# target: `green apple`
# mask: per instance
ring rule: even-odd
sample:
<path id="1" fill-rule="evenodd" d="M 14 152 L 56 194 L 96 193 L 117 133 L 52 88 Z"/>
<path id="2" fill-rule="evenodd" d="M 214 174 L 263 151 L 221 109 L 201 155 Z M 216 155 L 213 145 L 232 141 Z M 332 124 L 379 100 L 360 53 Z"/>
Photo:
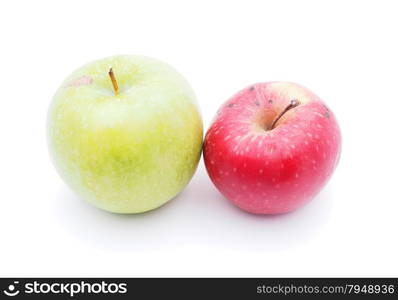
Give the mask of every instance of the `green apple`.
<path id="1" fill-rule="evenodd" d="M 151 58 L 140 56 L 115 56 L 92 62 L 78 69 L 68 77 L 57 91 L 49 108 L 47 128 L 49 150 L 57 171 L 68 185 L 81 197 L 99 208 L 116 213 L 139 213 L 157 208 L 176 196 L 187 184 L 195 172 L 201 154 L 203 133 L 202 121 L 193 91 L 187 81 L 169 65 Z"/>

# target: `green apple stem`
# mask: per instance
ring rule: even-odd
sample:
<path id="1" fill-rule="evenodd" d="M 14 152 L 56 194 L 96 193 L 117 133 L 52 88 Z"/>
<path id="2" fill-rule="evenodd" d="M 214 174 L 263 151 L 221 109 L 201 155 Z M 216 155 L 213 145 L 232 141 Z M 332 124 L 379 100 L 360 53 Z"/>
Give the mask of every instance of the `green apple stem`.
<path id="1" fill-rule="evenodd" d="M 112 68 L 111 67 L 108 73 L 111 79 L 115 94 L 116 95 L 120 94 L 119 93 L 119 89 L 117 81 Z"/>
<path id="2" fill-rule="evenodd" d="M 293 108 L 294 108 L 301 104 L 300 103 L 298 100 L 294 99 L 295 100 L 291 100 L 290 104 L 281 112 L 273 122 L 271 126 L 270 130 L 274 129 L 274 128 L 277 123 L 285 113 Z"/>

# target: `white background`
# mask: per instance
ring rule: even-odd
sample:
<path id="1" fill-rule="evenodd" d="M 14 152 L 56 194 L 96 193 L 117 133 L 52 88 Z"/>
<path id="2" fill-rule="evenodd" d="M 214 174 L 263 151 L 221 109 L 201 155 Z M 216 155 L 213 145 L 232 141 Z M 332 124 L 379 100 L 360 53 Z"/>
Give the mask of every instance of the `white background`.
<path id="1" fill-rule="evenodd" d="M 398 21 L 396 1 L 138 1 L 3 1 L 0 5 L 1 54 L 0 59 L 1 110 L 0 168 L 1 184 L 0 207 L 0 276 L 398 276 L 398 118 L 398 50 L 397 39 Z M 298 211 L 281 216 L 263 217 L 247 214 L 230 205 L 218 192 L 207 177 L 202 161 L 193 179 L 181 195 L 160 209 L 145 214 L 125 216 L 106 213 L 90 206 L 75 196 L 58 177 L 48 157 L 45 134 L 46 113 L 53 94 L 63 79 L 76 68 L 91 60 L 115 54 L 142 54 L 166 61 L 182 73 L 192 85 L 200 103 L 206 130 L 219 106 L 238 90 L 252 83 L 263 81 L 283 80 L 301 83 L 322 97 L 337 115 L 343 133 L 343 148 L 341 162 L 332 179 L 318 197 Z"/>

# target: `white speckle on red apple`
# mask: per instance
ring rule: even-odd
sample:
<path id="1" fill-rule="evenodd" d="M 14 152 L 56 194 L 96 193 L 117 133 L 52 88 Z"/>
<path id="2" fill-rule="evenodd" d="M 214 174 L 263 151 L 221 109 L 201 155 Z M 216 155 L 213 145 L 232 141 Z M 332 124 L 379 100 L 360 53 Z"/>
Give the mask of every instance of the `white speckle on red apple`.
<path id="1" fill-rule="evenodd" d="M 256 84 L 240 91 L 223 105 L 206 135 L 204 146 L 204 159 L 209 176 L 223 195 L 244 210 L 259 214 L 273 214 L 291 211 L 301 206 L 315 196 L 327 182 L 335 169 L 340 155 L 341 143 L 340 129 L 333 114 L 320 98 L 305 88 L 293 83 L 273 82 Z M 224 174 L 219 174 L 218 169 L 223 169 Z M 224 175 L 230 170 L 231 176 Z M 217 135 L 210 134 L 217 131 Z M 223 155 L 217 155 L 221 151 Z"/>

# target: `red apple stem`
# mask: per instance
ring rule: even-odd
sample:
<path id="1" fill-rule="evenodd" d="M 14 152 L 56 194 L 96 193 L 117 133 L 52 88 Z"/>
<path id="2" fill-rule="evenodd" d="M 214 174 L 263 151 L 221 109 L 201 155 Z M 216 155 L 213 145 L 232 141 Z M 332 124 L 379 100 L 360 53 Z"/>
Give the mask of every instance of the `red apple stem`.
<path id="1" fill-rule="evenodd" d="M 274 128 L 277 123 L 285 113 L 292 109 L 296 107 L 301 104 L 300 103 L 299 100 L 296 99 L 292 100 L 291 100 L 290 104 L 281 112 L 273 122 L 271 126 L 270 130 L 274 129 Z"/>
<path id="2" fill-rule="evenodd" d="M 118 95 L 119 93 L 119 89 L 117 81 L 112 68 L 111 67 L 108 73 L 109 75 L 114 89 L 115 95 Z"/>

